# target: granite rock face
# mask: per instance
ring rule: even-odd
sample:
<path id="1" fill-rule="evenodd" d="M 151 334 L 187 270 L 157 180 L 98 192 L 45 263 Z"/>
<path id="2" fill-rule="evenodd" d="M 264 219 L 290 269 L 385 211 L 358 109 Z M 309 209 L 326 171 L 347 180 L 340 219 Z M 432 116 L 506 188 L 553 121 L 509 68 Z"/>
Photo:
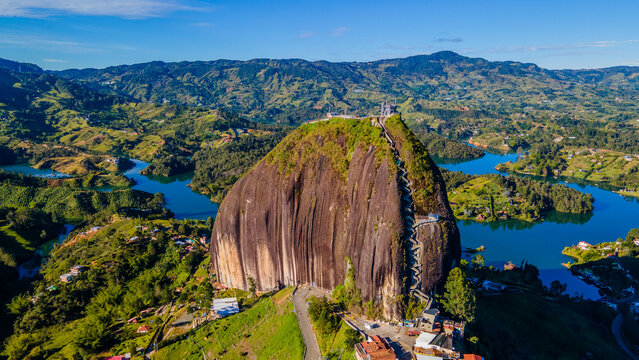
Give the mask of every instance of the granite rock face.
<path id="1" fill-rule="evenodd" d="M 253 278 L 259 290 L 269 290 L 283 285 L 310 284 L 330 290 L 344 281 L 348 256 L 352 260 L 356 281 L 365 301 L 372 299 L 383 304 L 385 317 L 397 320 L 401 315 L 396 296 L 405 294 L 407 286 L 407 258 L 397 170 L 393 156 L 377 128 L 372 127 L 369 122 L 353 120 L 332 120 L 327 122 L 303 126 L 292 133 L 247 174 L 235 184 L 220 206 L 214 226 L 211 241 L 212 268 L 220 282 L 228 286 L 247 289 L 249 277 Z M 437 224 L 420 238 L 427 244 L 425 284 L 431 287 L 445 276 L 453 259 L 459 259 L 459 237 L 454 220 L 449 227 Z M 445 192 L 436 196 L 434 202 L 447 201 Z M 433 211 L 450 210 L 447 203 Z"/>

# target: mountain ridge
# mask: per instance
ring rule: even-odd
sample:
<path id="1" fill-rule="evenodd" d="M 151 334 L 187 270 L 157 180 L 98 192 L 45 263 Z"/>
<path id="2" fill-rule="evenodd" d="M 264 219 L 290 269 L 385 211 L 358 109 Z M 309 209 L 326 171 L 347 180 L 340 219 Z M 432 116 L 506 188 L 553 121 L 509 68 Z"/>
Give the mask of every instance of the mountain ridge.
<path id="1" fill-rule="evenodd" d="M 598 107 L 591 100 L 597 97 L 608 105 L 624 109 L 614 102 L 618 99 L 639 99 L 639 67 L 621 67 L 581 70 L 548 70 L 531 63 L 508 61 L 490 61 L 480 58 L 466 57 L 450 51 L 444 51 L 431 54 L 366 62 L 349 62 L 309 61 L 302 59 L 277 59 L 225 60 L 167 62 L 157 61 L 128 65 L 111 66 L 103 69 L 72 69 L 48 73 L 89 86 L 95 90 L 134 99 L 141 102 L 177 104 L 190 106 L 223 107 L 258 120 L 299 124 L 307 118 L 317 118 L 331 109 L 364 115 L 371 113 L 382 100 L 397 99 L 403 111 L 414 111 L 424 107 L 441 107 L 460 106 L 481 107 L 497 113 L 525 107 L 537 108 L 556 102 L 561 110 L 573 111 L 582 105 L 594 110 Z"/>

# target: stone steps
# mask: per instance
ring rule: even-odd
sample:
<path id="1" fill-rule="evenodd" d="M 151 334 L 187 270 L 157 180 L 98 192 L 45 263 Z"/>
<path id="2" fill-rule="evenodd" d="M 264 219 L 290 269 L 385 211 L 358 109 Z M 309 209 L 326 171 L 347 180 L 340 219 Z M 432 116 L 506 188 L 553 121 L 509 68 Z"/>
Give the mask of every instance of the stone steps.
<path id="1" fill-rule="evenodd" d="M 412 196 L 412 183 L 408 178 L 408 171 L 404 166 L 405 162 L 399 153 L 392 138 L 390 137 L 384 124 L 380 123 L 384 136 L 392 150 L 398 167 L 400 188 L 402 192 L 401 198 L 402 202 L 402 208 L 405 218 L 404 220 L 406 227 L 407 238 L 410 244 L 410 264 L 409 268 L 411 272 L 411 285 L 409 286 L 410 294 L 421 300 L 430 304 L 430 298 L 421 291 L 422 263 L 421 265 L 422 246 L 417 239 L 417 227 L 424 223 L 424 221 L 416 222 L 414 211 L 414 202 Z"/>

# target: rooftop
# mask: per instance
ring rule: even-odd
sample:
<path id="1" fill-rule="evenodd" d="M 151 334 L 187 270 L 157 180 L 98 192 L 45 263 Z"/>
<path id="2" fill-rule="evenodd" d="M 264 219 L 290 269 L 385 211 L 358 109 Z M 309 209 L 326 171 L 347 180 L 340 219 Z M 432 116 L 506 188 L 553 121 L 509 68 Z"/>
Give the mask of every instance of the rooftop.
<path id="1" fill-rule="evenodd" d="M 365 341 L 358 344 L 365 354 L 372 360 L 395 360 L 396 356 L 394 352 L 387 341 L 377 335 L 371 336 L 369 341 Z"/>

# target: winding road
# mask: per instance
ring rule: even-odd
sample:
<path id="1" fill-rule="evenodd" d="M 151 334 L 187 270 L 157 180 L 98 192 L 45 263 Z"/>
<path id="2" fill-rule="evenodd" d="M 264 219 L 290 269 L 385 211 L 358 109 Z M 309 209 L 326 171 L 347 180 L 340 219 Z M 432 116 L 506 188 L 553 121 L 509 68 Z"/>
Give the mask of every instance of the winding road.
<path id="1" fill-rule="evenodd" d="M 635 360 L 639 360 L 639 359 L 631 350 L 629 346 L 628 346 L 622 333 L 622 329 L 623 319 L 622 315 L 619 313 L 612 323 L 612 332 L 618 344 L 624 352 L 626 352 L 631 359 Z"/>
<path id="2" fill-rule="evenodd" d="M 306 302 L 306 298 L 309 294 L 310 288 L 307 286 L 299 286 L 294 292 L 292 296 L 296 314 L 303 337 L 306 349 L 305 354 L 305 360 L 316 360 L 321 359 L 321 354 L 317 340 L 312 328 L 311 322 L 308 313 L 308 303 Z"/>

